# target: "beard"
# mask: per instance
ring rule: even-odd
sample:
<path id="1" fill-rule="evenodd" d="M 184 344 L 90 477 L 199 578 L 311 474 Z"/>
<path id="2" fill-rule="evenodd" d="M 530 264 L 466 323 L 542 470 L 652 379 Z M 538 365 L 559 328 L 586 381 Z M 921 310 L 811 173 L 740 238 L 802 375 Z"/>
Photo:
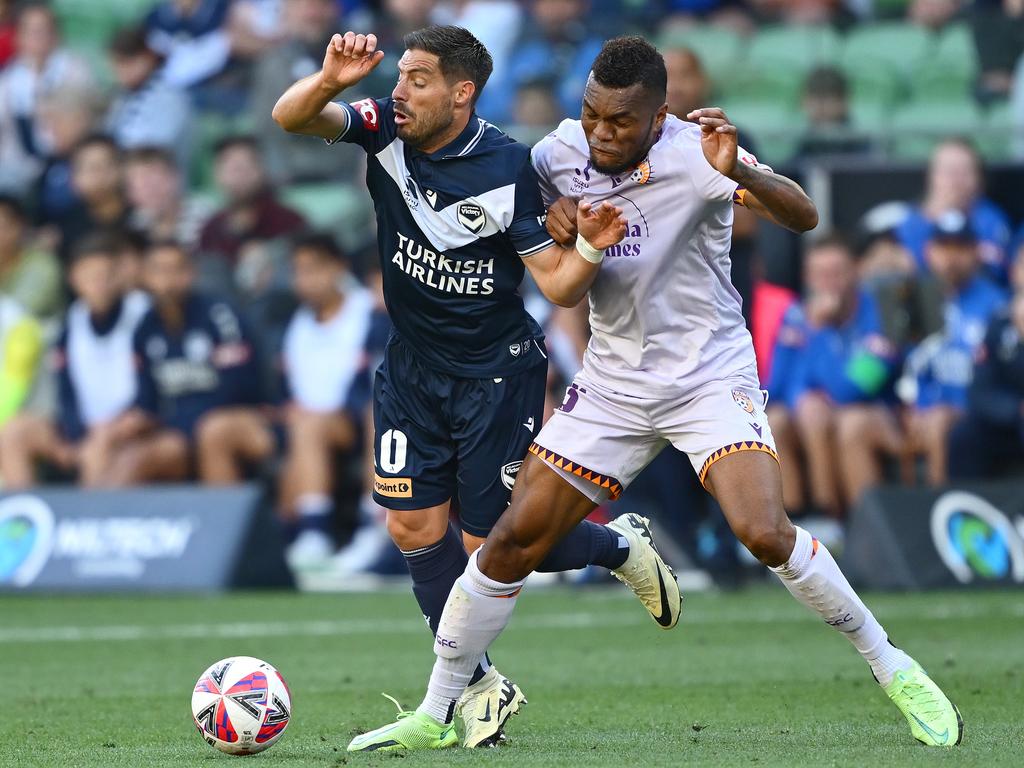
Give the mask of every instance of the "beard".
<path id="1" fill-rule="evenodd" d="M 592 167 L 599 172 L 606 175 L 617 176 L 637 166 L 646 158 L 657 138 L 654 128 L 655 117 L 651 117 L 646 138 L 640 148 L 624 161 L 613 165 L 603 164 L 596 159 L 592 151 L 588 154 Z"/>
<path id="2" fill-rule="evenodd" d="M 398 137 L 407 144 L 416 149 L 433 144 L 438 136 L 448 130 L 454 121 L 451 102 L 427 113 L 412 113 L 404 110 L 400 113 L 410 118 L 412 122 L 397 126 L 396 132 Z"/>

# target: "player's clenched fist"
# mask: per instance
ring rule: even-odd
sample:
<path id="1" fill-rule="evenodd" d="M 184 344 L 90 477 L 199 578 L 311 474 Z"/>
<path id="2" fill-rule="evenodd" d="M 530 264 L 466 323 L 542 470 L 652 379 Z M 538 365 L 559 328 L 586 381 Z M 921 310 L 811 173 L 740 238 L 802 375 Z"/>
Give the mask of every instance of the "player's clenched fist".
<path id="1" fill-rule="evenodd" d="M 384 57 L 383 51 L 377 50 L 377 37 L 373 34 L 359 34 L 349 31 L 342 35 L 336 33 L 328 44 L 323 64 L 322 75 L 325 83 L 339 90 L 344 90 L 359 82 L 377 66 Z"/>
<path id="2" fill-rule="evenodd" d="M 578 232 L 576 221 L 577 213 L 577 201 L 568 197 L 561 197 L 554 202 L 548 210 L 546 221 L 546 229 L 555 242 L 564 247 L 569 247 L 575 242 Z"/>
<path id="3" fill-rule="evenodd" d="M 622 240 L 626 231 L 627 221 L 622 215 L 622 209 L 606 201 L 594 207 L 589 202 L 582 201 L 578 203 L 576 220 L 579 233 L 593 248 L 600 250 L 606 249 Z"/>

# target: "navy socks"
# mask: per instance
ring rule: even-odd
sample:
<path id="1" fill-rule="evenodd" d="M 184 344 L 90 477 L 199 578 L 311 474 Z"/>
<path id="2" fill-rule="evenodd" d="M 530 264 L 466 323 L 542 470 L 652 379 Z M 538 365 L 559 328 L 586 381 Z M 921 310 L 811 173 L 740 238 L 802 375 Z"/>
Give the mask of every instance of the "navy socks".
<path id="1" fill-rule="evenodd" d="M 584 520 L 566 535 L 551 551 L 535 570 L 542 572 L 558 572 L 583 568 L 591 564 L 610 569 L 618 568 L 625 562 L 629 553 L 628 545 L 623 537 L 608 527 Z"/>

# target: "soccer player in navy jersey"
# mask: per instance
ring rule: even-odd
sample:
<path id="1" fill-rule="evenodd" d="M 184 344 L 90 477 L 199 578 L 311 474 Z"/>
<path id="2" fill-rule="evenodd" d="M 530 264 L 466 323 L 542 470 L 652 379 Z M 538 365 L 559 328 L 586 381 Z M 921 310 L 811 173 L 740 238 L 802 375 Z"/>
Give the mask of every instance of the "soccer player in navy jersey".
<path id="1" fill-rule="evenodd" d="M 584 296 L 604 250 L 621 240 L 626 230 L 622 210 L 609 203 L 578 208 L 579 238 L 568 248 L 555 244 L 545 228 L 545 210 L 527 149 L 475 114 L 474 105 L 492 70 L 491 58 L 485 47 L 464 28 L 441 26 L 409 33 L 391 98 L 335 102 L 337 95 L 358 83 L 384 59 L 373 34 L 334 35 L 327 49 L 322 70 L 292 85 L 274 106 L 273 117 L 287 131 L 359 144 L 368 154 L 367 184 L 375 205 L 385 298 L 395 329 L 374 383 L 375 500 L 388 509 L 388 531 L 406 557 L 417 599 L 433 633 L 452 586 L 467 564 L 467 551 L 479 546 L 506 507 L 517 472 L 542 422 L 547 359 L 541 330 L 525 310 L 518 289 L 526 267 L 543 293 L 556 304 L 574 307 Z M 678 621 L 680 598 L 674 575 L 658 554 L 640 517 L 626 514 L 607 527 L 585 521 L 566 535 L 537 570 L 557 571 L 597 564 L 608 568 L 632 588 L 661 627 L 670 628 Z M 525 700 L 519 687 L 494 671 L 485 655 L 467 690 L 453 708 L 466 726 L 462 744 L 472 747 L 500 740 L 505 721 Z M 448 524 L 453 502 L 459 512 L 462 540 Z"/>

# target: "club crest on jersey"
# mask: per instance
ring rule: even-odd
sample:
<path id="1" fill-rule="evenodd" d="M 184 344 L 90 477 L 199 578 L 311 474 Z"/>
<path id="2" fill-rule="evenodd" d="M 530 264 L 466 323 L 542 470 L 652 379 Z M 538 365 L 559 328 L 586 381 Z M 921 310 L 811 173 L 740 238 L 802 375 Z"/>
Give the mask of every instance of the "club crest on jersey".
<path id="1" fill-rule="evenodd" d="M 737 389 L 732 389 L 732 396 L 734 400 L 743 410 L 749 414 L 753 414 L 755 409 L 752 399 L 744 392 Z"/>
<path id="2" fill-rule="evenodd" d="M 416 210 L 419 205 L 418 194 L 417 196 L 415 185 L 411 178 L 406 178 L 406 186 L 403 191 L 403 195 L 407 203 L 408 207 L 412 210 Z"/>
<path id="3" fill-rule="evenodd" d="M 512 490 L 517 476 L 524 461 L 520 460 L 519 461 L 511 462 L 501 467 L 500 474 L 500 478 L 502 483 L 508 490 Z"/>
<path id="4" fill-rule="evenodd" d="M 467 229 L 475 234 L 479 233 L 484 227 L 486 223 L 486 214 L 482 206 L 476 203 L 466 202 L 459 205 L 457 211 L 457 216 L 460 223 Z"/>
<path id="5" fill-rule="evenodd" d="M 513 357 L 517 357 L 521 354 L 522 350 L 522 345 L 519 343 L 514 343 L 509 346 L 509 352 Z"/>
<path id="6" fill-rule="evenodd" d="M 645 184 L 651 181 L 653 176 L 653 169 L 649 160 L 645 158 L 633 171 L 630 176 L 630 179 L 637 184 Z"/>

